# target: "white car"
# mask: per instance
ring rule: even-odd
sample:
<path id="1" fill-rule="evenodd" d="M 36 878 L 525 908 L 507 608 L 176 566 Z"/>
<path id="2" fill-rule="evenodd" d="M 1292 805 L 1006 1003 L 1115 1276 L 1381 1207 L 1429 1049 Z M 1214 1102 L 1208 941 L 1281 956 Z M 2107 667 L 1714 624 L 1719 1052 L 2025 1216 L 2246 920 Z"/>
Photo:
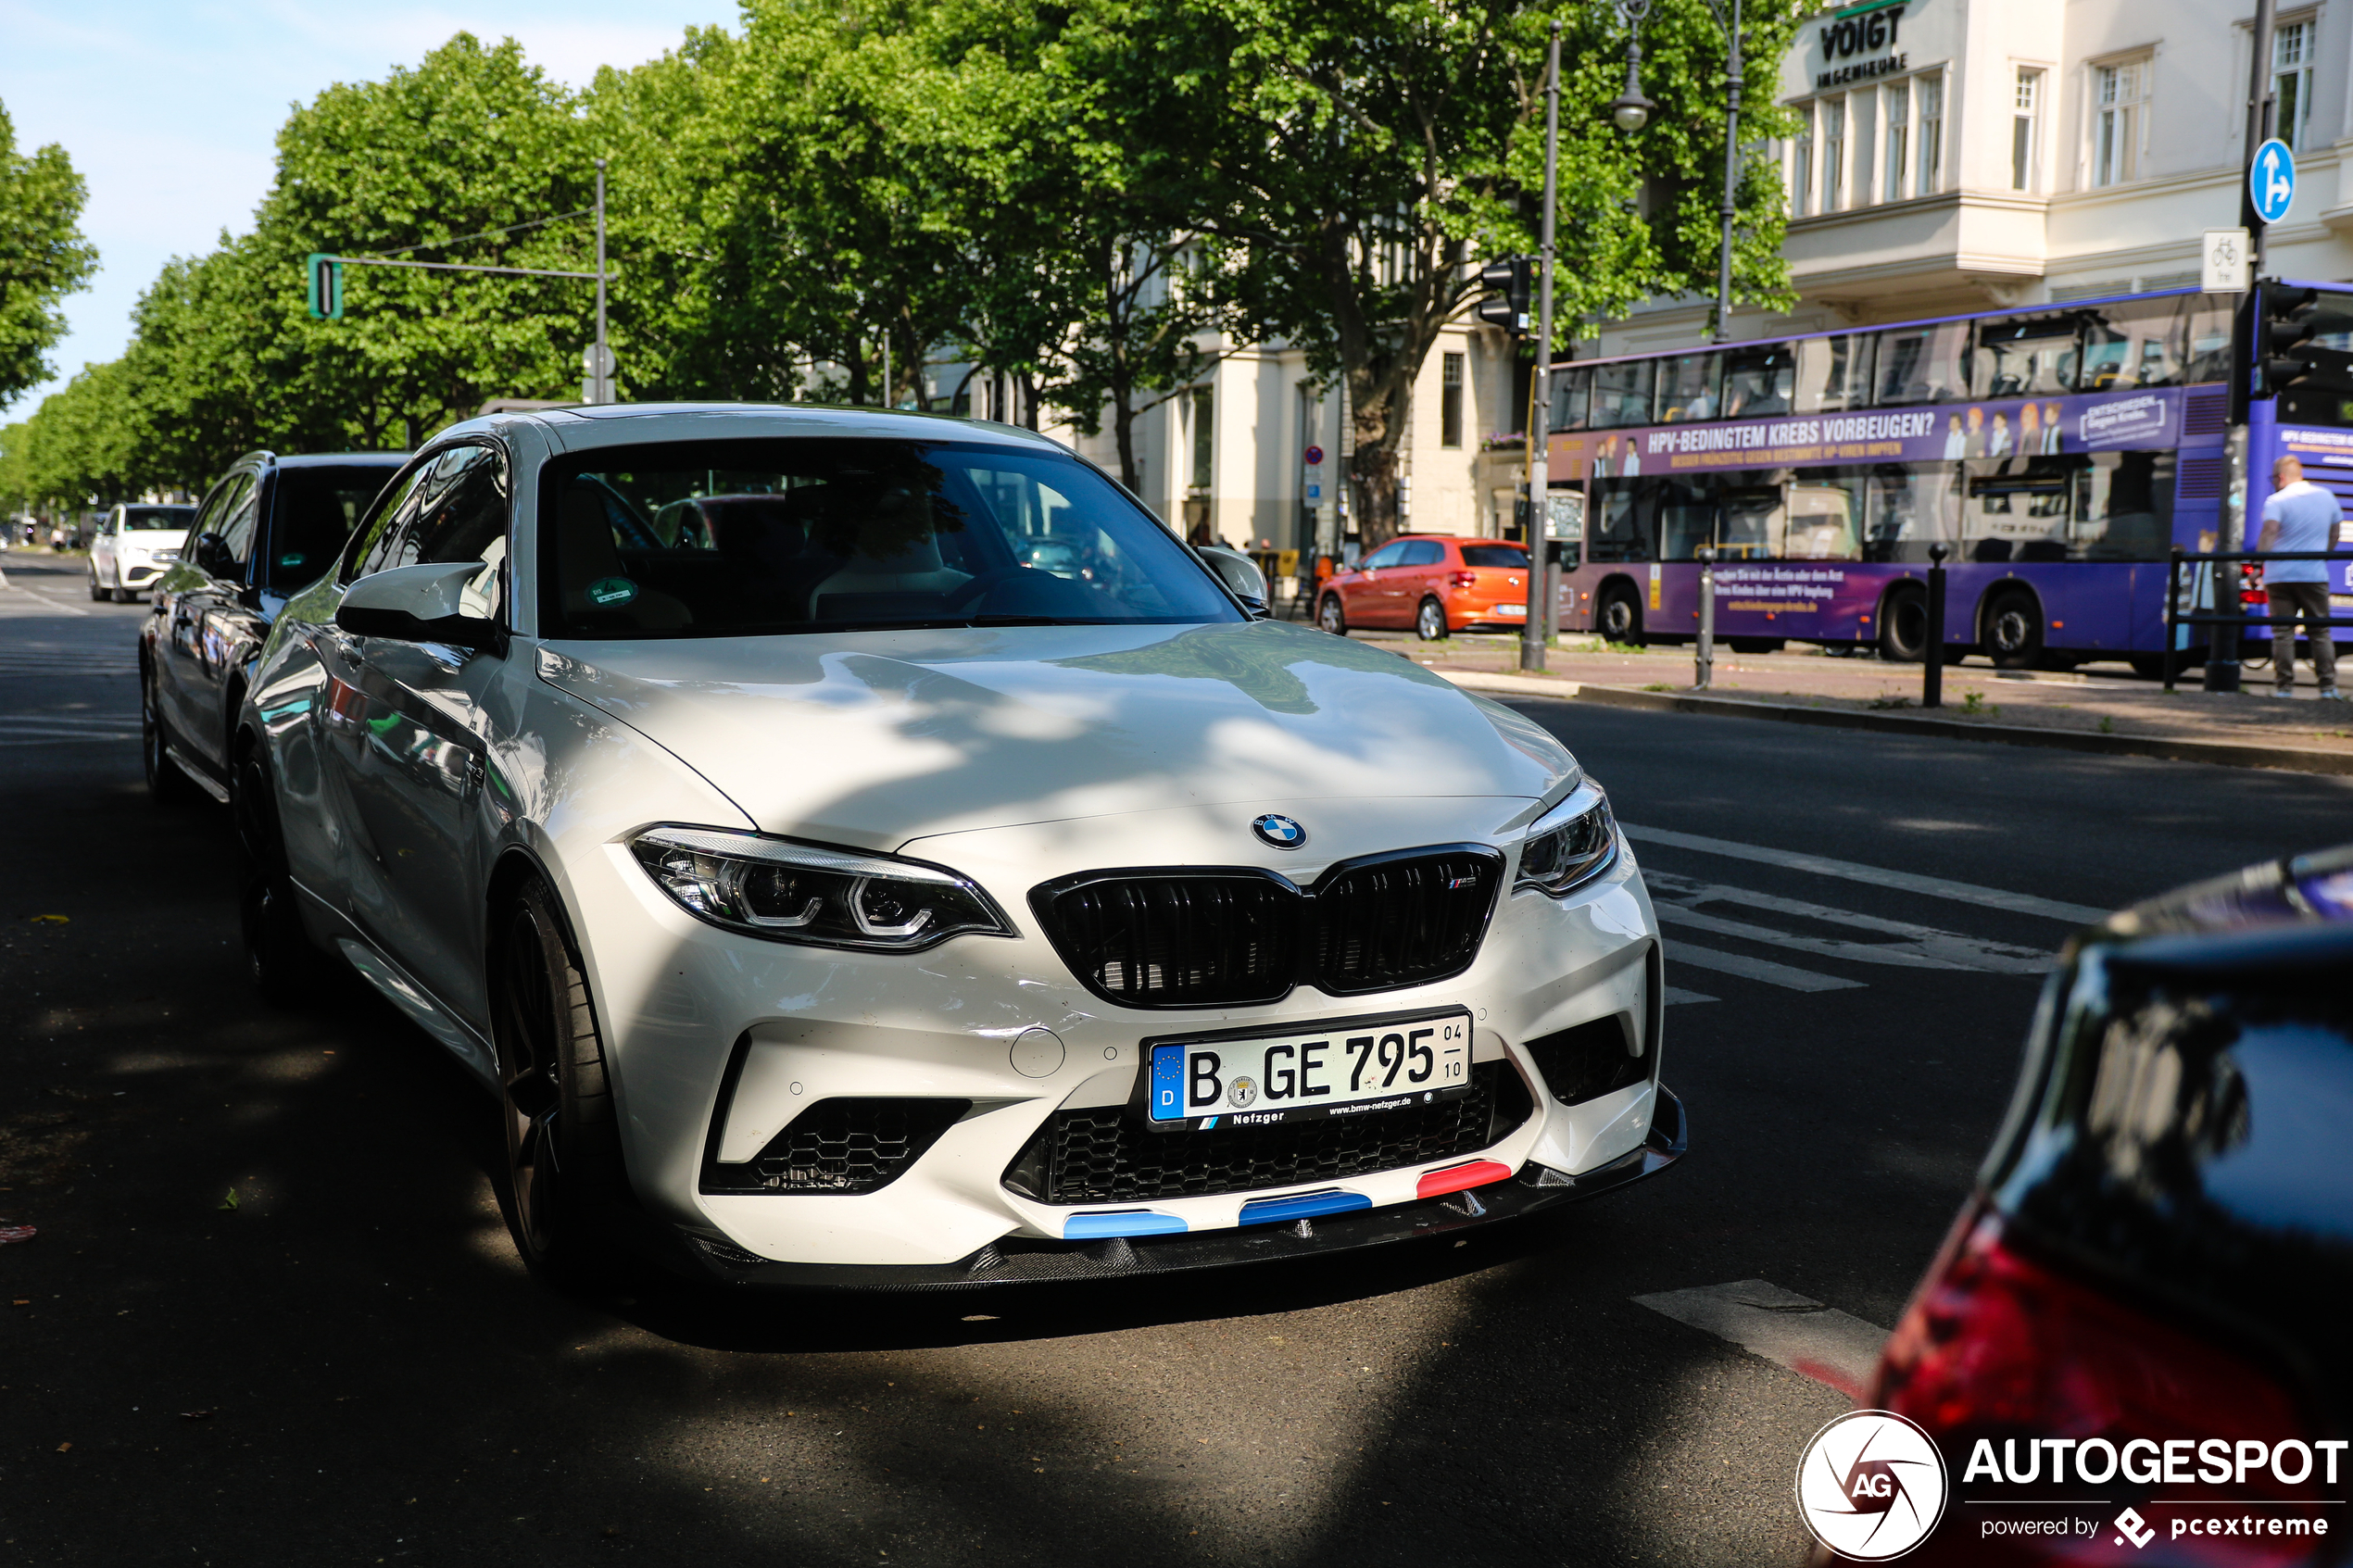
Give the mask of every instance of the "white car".
<path id="1" fill-rule="evenodd" d="M 558 1275 L 630 1244 L 736 1283 L 894 1287 L 1103 1276 L 1271 1259 L 1444 1233 L 1600 1192 L 1660 1168 L 1682 1151 L 1682 1108 L 1658 1082 L 1663 988 L 1658 924 L 1601 788 L 1541 727 L 1380 649 L 1255 617 L 1255 569 L 1206 563 L 1101 473 L 1035 434 L 923 415 L 799 408 L 616 406 L 489 417 L 445 432 L 385 487 L 332 573 L 283 607 L 243 707 L 233 769 L 249 957 L 265 991 L 291 992 L 335 952 L 496 1091 L 506 1115 L 510 1222 L 527 1261 Z M 1026 546 L 1048 537 L 1083 551 L 1090 577 L 1063 577 Z"/>
<path id="2" fill-rule="evenodd" d="M 190 505 L 117 504 L 98 529 L 91 543 L 88 586 L 91 599 L 132 602 L 147 590 L 178 558 L 196 508 Z"/>

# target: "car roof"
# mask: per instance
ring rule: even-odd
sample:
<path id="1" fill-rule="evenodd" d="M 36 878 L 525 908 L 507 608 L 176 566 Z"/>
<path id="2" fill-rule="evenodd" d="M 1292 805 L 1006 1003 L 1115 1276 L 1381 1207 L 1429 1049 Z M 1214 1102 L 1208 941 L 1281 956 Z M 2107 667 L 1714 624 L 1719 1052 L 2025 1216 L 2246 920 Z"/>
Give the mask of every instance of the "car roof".
<path id="1" fill-rule="evenodd" d="M 278 456 L 275 459 L 277 466 L 283 469 L 330 467 L 370 467 L 394 469 L 406 462 L 411 454 L 404 452 L 353 451 L 339 453 L 308 453 Z"/>
<path id="2" fill-rule="evenodd" d="M 677 403 L 584 406 L 497 413 L 452 425 L 435 438 L 494 433 L 525 424 L 540 427 L 555 448 L 570 451 L 660 441 L 749 439 L 766 435 L 837 434 L 888 438 L 974 442 L 1069 455 L 1071 449 L 1038 433 L 992 421 L 918 411 L 811 404 Z"/>

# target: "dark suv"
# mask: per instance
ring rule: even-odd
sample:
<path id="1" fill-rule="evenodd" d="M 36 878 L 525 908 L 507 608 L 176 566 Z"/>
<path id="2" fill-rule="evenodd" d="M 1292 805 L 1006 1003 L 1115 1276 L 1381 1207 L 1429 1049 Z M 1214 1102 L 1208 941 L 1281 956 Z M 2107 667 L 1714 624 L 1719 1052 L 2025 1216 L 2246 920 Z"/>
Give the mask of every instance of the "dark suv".
<path id="1" fill-rule="evenodd" d="M 282 456 L 260 450 L 241 458 L 209 490 L 196 510 L 175 563 L 153 583 L 152 612 L 140 633 L 143 736 L 148 786 L 158 800 L 192 799 L 198 791 L 227 801 L 227 735 L 244 691 L 245 672 L 285 600 L 332 567 L 359 516 L 406 460 L 404 452 Z"/>

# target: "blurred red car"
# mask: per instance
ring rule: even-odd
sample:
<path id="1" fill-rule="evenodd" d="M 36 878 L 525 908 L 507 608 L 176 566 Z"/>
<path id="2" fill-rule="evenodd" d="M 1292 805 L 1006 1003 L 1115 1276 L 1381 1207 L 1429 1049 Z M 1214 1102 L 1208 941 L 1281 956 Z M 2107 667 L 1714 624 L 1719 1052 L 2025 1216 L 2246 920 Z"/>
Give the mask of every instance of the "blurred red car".
<path id="1" fill-rule="evenodd" d="M 1520 628 L 1527 615 L 1529 557 L 1521 546 L 1494 540 L 1438 535 L 1403 535 L 1375 550 L 1353 570 L 1338 573 L 1325 587 L 1318 603 L 1317 621 L 1323 630 L 1340 636 L 1353 627 L 1413 629 L 1426 641 L 1470 628 Z"/>

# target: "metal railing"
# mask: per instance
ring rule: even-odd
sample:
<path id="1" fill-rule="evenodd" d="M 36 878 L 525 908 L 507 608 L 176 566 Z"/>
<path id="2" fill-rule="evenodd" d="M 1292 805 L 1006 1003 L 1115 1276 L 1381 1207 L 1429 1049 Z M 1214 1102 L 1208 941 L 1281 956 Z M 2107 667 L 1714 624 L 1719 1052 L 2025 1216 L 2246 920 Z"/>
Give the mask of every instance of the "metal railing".
<path id="1" fill-rule="evenodd" d="M 2181 607 L 2182 572 L 2185 564 L 2199 563 L 2301 561 L 2344 561 L 2347 558 L 2344 551 L 2242 551 L 2191 553 L 2176 544 L 2171 551 L 2164 618 L 2163 687 L 2169 694 L 2175 689 L 2180 647 L 2177 628 L 2198 626 L 2256 628 L 2277 624 L 2268 616 L 2259 619 L 2246 614 L 2243 604 L 2237 614 L 2183 615 Z M 2353 627 L 2353 617 L 2329 616 L 2309 622 L 2299 616 L 2297 621 L 2314 627 Z M 2220 571 L 2215 574 L 2217 598 L 2222 593 Z"/>

